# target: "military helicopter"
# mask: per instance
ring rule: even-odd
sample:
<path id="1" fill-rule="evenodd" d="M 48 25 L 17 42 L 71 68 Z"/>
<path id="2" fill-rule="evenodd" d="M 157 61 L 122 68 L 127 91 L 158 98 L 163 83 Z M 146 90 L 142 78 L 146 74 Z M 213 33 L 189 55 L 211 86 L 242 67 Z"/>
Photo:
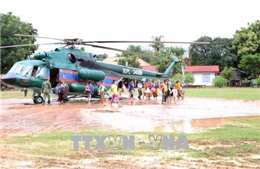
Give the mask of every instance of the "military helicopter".
<path id="1" fill-rule="evenodd" d="M 106 89 L 109 90 L 114 80 L 119 82 L 124 78 L 133 78 L 137 79 L 146 78 L 152 79 L 154 78 L 167 79 L 171 77 L 171 71 L 174 67 L 176 63 L 180 62 L 181 60 L 171 54 L 170 56 L 173 60 L 169 67 L 168 67 L 164 73 L 160 73 L 131 67 L 107 63 L 97 60 L 96 55 L 81 50 L 76 48 L 76 45 L 82 45 L 123 52 L 140 55 L 146 55 L 139 53 L 102 46 L 94 45 L 94 43 L 158 43 L 155 41 L 84 41 L 78 38 L 70 39 L 62 39 L 42 37 L 35 35 L 31 35 L 15 34 L 15 36 L 37 38 L 44 38 L 58 40 L 62 42 L 51 44 L 56 44 L 65 45 L 65 46 L 57 48 L 51 51 L 45 52 L 41 52 L 34 54 L 34 60 L 27 60 L 16 62 L 8 72 L 8 73 L 3 76 L 1 80 L 8 85 L 20 88 L 34 89 L 37 94 L 33 94 L 33 101 L 35 104 L 39 104 L 43 102 L 40 90 L 43 82 L 47 79 L 49 79 L 54 89 L 60 80 L 67 83 L 69 87 L 68 98 L 85 97 L 84 91 L 87 81 L 95 82 L 94 91 L 94 97 L 98 98 L 98 86 L 101 81 L 105 82 Z M 177 43 L 202 44 L 209 44 L 209 42 L 172 42 L 168 41 L 162 42 L 159 43 Z M 22 45 L 2 46 L 0 48 L 20 47 L 34 45 L 36 44 L 26 44 Z"/>

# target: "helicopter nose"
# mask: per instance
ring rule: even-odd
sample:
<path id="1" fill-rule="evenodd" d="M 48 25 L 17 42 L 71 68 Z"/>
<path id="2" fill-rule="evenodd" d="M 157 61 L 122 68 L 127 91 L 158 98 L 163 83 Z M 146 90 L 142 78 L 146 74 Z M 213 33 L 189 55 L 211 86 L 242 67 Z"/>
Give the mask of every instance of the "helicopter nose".
<path id="1" fill-rule="evenodd" d="M 8 75 L 4 75 L 1 79 L 2 82 L 8 85 L 15 85 L 16 77 L 14 75 L 10 75 L 6 74 Z"/>

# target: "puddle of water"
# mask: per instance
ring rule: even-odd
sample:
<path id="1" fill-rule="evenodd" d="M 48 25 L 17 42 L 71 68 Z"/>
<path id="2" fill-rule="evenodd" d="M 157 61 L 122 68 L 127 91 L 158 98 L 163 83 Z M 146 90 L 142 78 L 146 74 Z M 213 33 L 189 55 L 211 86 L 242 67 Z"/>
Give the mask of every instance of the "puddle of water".
<path id="1" fill-rule="evenodd" d="M 120 101 L 120 107 L 117 107 L 117 104 L 113 104 L 113 108 L 111 108 L 109 102 L 108 102 L 106 107 L 100 107 L 98 102 L 92 104 L 88 107 L 85 102 L 70 102 L 63 105 L 58 105 L 58 102 L 53 102 L 52 106 L 33 105 L 29 104 L 25 105 L 23 104 L 32 102 L 30 99 L 20 100 L 18 104 L 16 100 L 3 101 L 4 107 L 1 119 L 3 128 L 7 130 L 9 134 L 12 129 L 22 133 L 20 130 L 31 132 L 36 132 L 45 129 L 49 131 L 64 129 L 76 130 L 80 128 L 83 129 L 96 128 L 115 129 L 125 131 L 155 131 L 181 133 L 179 132 L 190 133 L 199 132 L 205 130 L 218 127 L 231 120 L 239 118 L 258 115 L 259 119 L 259 103 L 255 102 L 250 102 L 222 100 L 192 99 L 180 100 L 175 104 L 171 103 L 161 104 L 159 99 L 157 100 L 138 100 L 130 101 L 124 100 Z M 15 104 L 17 106 L 11 106 Z"/>
<path id="2" fill-rule="evenodd" d="M 155 130 L 156 131 L 166 132 L 183 133 L 195 133 L 204 131 L 210 129 L 216 128 L 228 123 L 232 121 L 233 120 L 235 120 L 243 118 L 258 119 L 260 120 L 260 116 L 245 116 L 241 117 L 234 117 L 218 118 L 204 119 L 200 119 L 184 120 L 175 122 L 171 124 L 164 125 L 156 127 Z"/>

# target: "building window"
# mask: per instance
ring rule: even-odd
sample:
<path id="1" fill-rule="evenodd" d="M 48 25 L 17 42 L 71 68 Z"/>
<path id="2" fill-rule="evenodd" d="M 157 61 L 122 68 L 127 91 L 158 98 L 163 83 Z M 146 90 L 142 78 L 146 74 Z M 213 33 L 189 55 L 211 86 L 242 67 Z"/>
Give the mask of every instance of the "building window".
<path id="1" fill-rule="evenodd" d="M 210 74 L 203 74 L 202 77 L 202 82 L 205 83 L 210 83 Z"/>

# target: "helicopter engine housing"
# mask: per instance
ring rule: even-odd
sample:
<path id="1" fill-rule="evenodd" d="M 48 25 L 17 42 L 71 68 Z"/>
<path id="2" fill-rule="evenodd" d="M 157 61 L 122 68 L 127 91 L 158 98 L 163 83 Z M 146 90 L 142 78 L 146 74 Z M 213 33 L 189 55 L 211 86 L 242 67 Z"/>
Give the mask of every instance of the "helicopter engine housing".
<path id="1" fill-rule="evenodd" d="M 105 73 L 103 71 L 95 70 L 88 69 L 82 68 L 84 69 L 79 70 L 78 75 L 80 79 L 89 80 L 96 80 L 100 81 L 104 79 L 105 77 Z"/>
<path id="2" fill-rule="evenodd" d="M 48 54 L 45 52 L 39 52 L 35 54 L 34 57 L 36 60 L 41 60 L 48 57 Z"/>

